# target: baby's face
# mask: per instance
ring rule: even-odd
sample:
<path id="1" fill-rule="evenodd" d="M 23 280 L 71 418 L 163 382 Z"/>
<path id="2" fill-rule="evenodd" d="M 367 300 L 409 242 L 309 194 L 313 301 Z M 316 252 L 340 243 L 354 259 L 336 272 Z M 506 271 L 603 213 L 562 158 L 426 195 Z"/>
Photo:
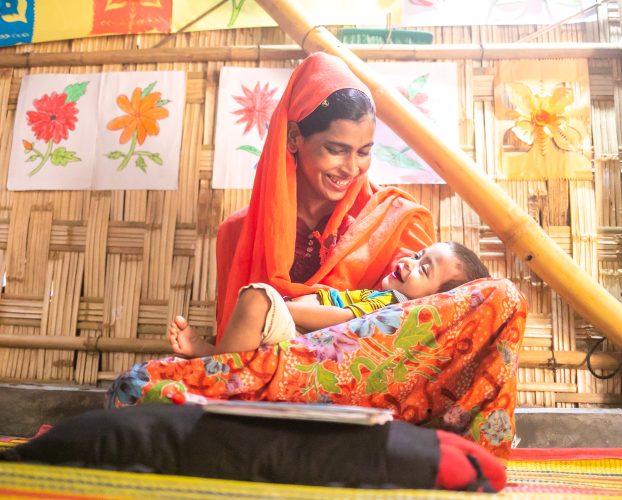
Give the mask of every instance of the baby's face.
<path id="1" fill-rule="evenodd" d="M 405 257 L 399 260 L 394 270 L 382 280 L 381 286 L 383 290 L 395 289 L 411 299 L 418 298 L 437 293 L 442 285 L 450 280 L 466 279 L 459 260 L 446 243 L 436 243 L 409 257 Z"/>

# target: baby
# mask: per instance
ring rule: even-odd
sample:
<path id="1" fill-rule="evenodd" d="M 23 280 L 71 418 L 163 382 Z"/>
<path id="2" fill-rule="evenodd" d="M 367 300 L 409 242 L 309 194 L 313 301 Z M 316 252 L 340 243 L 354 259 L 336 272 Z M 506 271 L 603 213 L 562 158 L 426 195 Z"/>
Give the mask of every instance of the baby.
<path id="1" fill-rule="evenodd" d="M 217 354 L 255 350 L 261 345 L 270 345 L 292 338 L 297 335 L 342 323 L 389 305 L 447 291 L 473 280 L 490 276 L 488 269 L 471 250 L 456 242 L 434 244 L 410 256 L 399 259 L 393 271 L 382 279 L 380 290 L 348 290 L 340 292 L 334 289 L 326 289 L 286 301 L 280 295 L 272 286 L 262 283 L 254 283 L 241 288 L 235 308 L 220 343 L 215 347 L 194 331 L 182 316 L 177 316 L 168 329 L 168 335 L 174 352 L 189 357 L 200 357 Z"/>

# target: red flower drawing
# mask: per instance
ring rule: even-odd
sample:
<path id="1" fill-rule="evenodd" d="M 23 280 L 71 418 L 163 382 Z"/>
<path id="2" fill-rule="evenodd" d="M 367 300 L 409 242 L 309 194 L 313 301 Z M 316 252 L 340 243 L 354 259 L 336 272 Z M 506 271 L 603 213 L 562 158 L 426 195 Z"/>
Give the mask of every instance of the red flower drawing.
<path id="1" fill-rule="evenodd" d="M 277 102 L 273 97 L 278 88 L 269 89 L 269 82 L 262 87 L 258 81 L 252 91 L 242 85 L 243 96 L 232 96 L 243 108 L 233 112 L 233 114 L 242 116 L 235 123 L 245 123 L 246 125 L 243 134 L 247 134 L 255 125 L 262 141 L 267 131 L 268 123 Z"/>
<path id="2" fill-rule="evenodd" d="M 52 91 L 51 95 L 44 94 L 40 99 L 35 99 L 33 102 L 36 111 L 27 111 L 28 122 L 36 136 L 38 140 L 42 140 L 47 143 L 51 140 L 56 144 L 63 140 L 68 139 L 68 130 L 74 130 L 78 111 L 75 102 L 66 102 L 67 96 L 65 92 L 58 94 Z"/>
<path id="3" fill-rule="evenodd" d="M 36 111 L 26 111 L 27 122 L 31 127 L 37 139 L 45 143 L 45 149 L 39 149 L 35 146 L 34 141 L 22 140 L 25 154 L 28 155 L 27 162 L 40 161 L 27 175 L 32 176 L 39 172 L 49 160 L 53 165 L 66 167 L 68 163 L 81 161 L 76 152 L 68 150 L 65 146 L 54 147 L 54 145 L 68 139 L 69 130 L 73 131 L 78 120 L 76 102 L 87 92 L 88 81 L 67 85 L 61 93 L 44 94 L 41 98 L 32 100 Z"/>

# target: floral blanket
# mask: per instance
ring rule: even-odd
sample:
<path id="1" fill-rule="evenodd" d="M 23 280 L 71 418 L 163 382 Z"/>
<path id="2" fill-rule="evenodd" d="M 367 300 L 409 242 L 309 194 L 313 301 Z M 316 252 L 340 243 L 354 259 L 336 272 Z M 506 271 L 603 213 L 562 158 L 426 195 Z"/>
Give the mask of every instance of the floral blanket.
<path id="1" fill-rule="evenodd" d="M 524 297 L 509 280 L 489 278 L 472 282 L 449 292 L 390 306 L 342 324 L 310 333 L 287 342 L 249 352 L 190 359 L 170 357 L 135 365 L 112 384 L 107 404 L 117 407 L 146 403 L 170 403 L 175 392 L 186 392 L 212 398 L 343 404 L 392 409 L 396 418 L 416 424 L 453 431 L 479 443 L 502 458 L 508 455 L 514 432 L 517 360 L 525 326 L 527 306 Z"/>

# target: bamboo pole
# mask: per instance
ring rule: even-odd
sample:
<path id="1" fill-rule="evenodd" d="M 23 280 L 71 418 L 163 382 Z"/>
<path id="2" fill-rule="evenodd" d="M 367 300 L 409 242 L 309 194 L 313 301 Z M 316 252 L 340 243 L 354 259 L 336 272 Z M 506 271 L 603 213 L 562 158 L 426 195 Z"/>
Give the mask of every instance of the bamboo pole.
<path id="1" fill-rule="evenodd" d="M 29 335 L 19 335 L 1 334 L 0 339 L 0 347 L 9 348 L 68 350 L 98 352 L 147 353 L 173 353 L 170 344 L 167 340 L 137 338 L 91 337 L 51 336 Z M 577 351 L 546 351 L 521 350 L 519 354 L 519 363 L 521 367 L 547 367 L 555 369 L 560 368 L 582 368 L 586 366 L 586 353 Z M 594 352 L 591 357 L 591 365 L 594 369 L 603 370 L 615 370 L 622 362 L 622 352 Z"/>
<path id="2" fill-rule="evenodd" d="M 0 346 L 12 348 L 49 349 L 100 352 L 139 353 L 172 353 L 171 344 L 166 340 L 105 337 L 90 337 L 49 336 L 29 335 L 4 335 L 0 336 Z"/>
<path id="3" fill-rule="evenodd" d="M 577 312 L 618 345 L 622 345 L 622 304 L 618 301 L 584 271 L 557 245 L 553 242 L 534 219 L 526 213 L 498 186 L 478 169 L 474 162 L 457 147 L 446 143 L 440 134 L 431 128 L 419 115 L 418 111 L 393 86 L 385 84 L 380 76 L 344 46 L 325 28 L 314 25 L 296 2 L 285 0 L 257 0 L 286 33 L 310 53 L 322 50 L 342 58 L 350 68 L 370 89 L 374 97 L 380 118 L 386 123 L 440 175 L 444 178 L 459 195 L 468 203 L 515 254 L 564 298 Z"/>
<path id="4" fill-rule="evenodd" d="M 79 66 L 117 64 L 190 63 L 213 61 L 271 61 L 305 58 L 305 51 L 297 45 L 240 45 L 238 46 L 216 46 L 195 48 L 160 48 L 136 50 L 111 50 L 86 52 L 78 52 L 3 54 L 0 60 L 0 68 L 22 68 L 56 66 Z M 487 44 L 397 45 L 376 44 L 354 45 L 347 45 L 355 54 L 364 59 L 380 59 L 389 58 L 402 61 L 450 59 L 483 60 L 541 58 L 592 58 L 611 59 L 619 56 L 622 47 L 621 43 L 551 43 L 545 44 L 523 43 L 492 43 Z"/>

